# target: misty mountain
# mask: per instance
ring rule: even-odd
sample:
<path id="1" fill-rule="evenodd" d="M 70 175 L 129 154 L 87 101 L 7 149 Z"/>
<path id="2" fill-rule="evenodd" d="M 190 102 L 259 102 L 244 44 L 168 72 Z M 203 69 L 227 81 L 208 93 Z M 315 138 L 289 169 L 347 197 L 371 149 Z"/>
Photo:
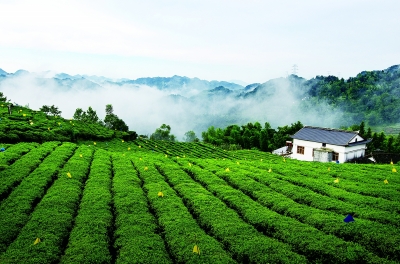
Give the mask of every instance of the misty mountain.
<path id="1" fill-rule="evenodd" d="M 210 126 L 225 127 L 234 124 L 242 125 L 251 122 L 269 122 L 273 128 L 286 125 L 299 121 L 306 125 L 333 127 L 348 126 L 359 123 L 364 120 L 369 125 L 389 124 L 400 123 L 400 65 L 395 65 L 384 70 L 374 71 L 364 71 L 346 80 L 333 76 L 317 76 L 309 80 L 295 75 L 269 80 L 263 83 L 250 84 L 245 87 L 237 84 L 223 81 L 209 81 L 181 76 L 144 78 L 134 80 L 122 79 L 116 80 L 101 76 L 71 75 L 65 73 L 53 74 L 36 74 L 21 70 L 13 74 L 0 70 L 0 92 L 20 105 L 28 104 L 36 110 L 45 105 L 57 105 L 67 118 L 73 116 L 76 108 L 86 109 L 90 106 L 97 111 L 99 117 L 103 119 L 105 104 L 113 104 L 116 113 L 126 122 L 130 129 L 142 134 L 151 134 L 163 123 L 171 125 L 173 133 L 180 139 L 186 131 L 194 130 L 198 136 Z"/>
<path id="2" fill-rule="evenodd" d="M 8 74 L 8 73 L 0 68 L 0 76 L 7 76 Z"/>
<path id="3" fill-rule="evenodd" d="M 229 89 L 234 90 L 239 89 L 243 89 L 244 87 L 238 84 L 224 81 L 210 81 L 202 80 L 198 78 L 190 78 L 175 75 L 171 77 L 157 77 L 149 78 L 151 77 L 143 78 L 139 78 L 135 80 L 130 80 L 122 82 L 124 83 L 135 84 L 156 87 L 161 90 L 174 90 L 178 87 L 184 90 L 189 88 L 199 90 L 209 90 L 219 86 L 223 86 Z"/>
<path id="4" fill-rule="evenodd" d="M 102 87 L 102 86 L 83 77 L 79 77 L 81 78 L 72 79 L 66 78 L 67 79 L 62 79 L 54 78 L 54 82 L 55 80 L 58 84 L 60 86 L 66 89 L 74 89 L 78 90 L 85 89 L 98 89 Z"/>

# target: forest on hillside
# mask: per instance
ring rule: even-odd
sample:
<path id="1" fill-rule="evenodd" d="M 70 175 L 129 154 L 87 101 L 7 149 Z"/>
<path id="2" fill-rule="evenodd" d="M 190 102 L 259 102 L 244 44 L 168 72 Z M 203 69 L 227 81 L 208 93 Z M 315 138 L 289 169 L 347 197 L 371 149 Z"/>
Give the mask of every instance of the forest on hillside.
<path id="1" fill-rule="evenodd" d="M 385 70 L 377 71 L 364 71 L 360 73 L 355 77 L 351 77 L 347 80 L 341 79 L 335 76 L 318 76 L 307 81 L 302 81 L 303 89 L 307 90 L 307 100 L 303 100 L 303 108 L 311 108 L 320 103 L 327 103 L 334 109 L 340 109 L 346 113 L 346 118 L 353 124 L 358 124 L 363 121 L 367 124 L 371 126 L 396 124 L 400 122 L 400 65 L 395 65 Z"/>

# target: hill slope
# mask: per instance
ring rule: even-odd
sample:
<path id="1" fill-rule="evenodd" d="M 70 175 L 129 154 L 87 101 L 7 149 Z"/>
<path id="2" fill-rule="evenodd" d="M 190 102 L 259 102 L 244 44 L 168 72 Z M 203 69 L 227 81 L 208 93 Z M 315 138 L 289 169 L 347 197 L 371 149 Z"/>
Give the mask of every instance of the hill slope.
<path id="1" fill-rule="evenodd" d="M 124 263 L 128 262 L 145 263 L 368 263 L 395 263 L 400 261 L 399 249 L 400 241 L 400 182 L 390 165 L 369 165 L 306 163 L 256 151 L 242 151 L 228 152 L 198 143 L 175 143 L 138 140 L 131 142 L 115 140 L 90 146 L 65 142 L 19 143 L 0 153 L 1 161 L 5 166 L 0 175 L 2 182 L 0 189 L 0 263 L 96 263 Z M 346 223 L 344 219 L 354 219 L 353 223 Z"/>

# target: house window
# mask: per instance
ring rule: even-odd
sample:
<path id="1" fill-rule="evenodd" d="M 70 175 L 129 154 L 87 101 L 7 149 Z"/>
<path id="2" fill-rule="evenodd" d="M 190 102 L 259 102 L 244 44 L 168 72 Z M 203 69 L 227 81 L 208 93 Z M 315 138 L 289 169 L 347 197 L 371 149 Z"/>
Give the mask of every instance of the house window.
<path id="1" fill-rule="evenodd" d="M 332 155 L 332 160 L 335 161 L 339 160 L 339 153 L 335 152 L 333 152 Z"/>
<path id="2" fill-rule="evenodd" d="M 297 146 L 297 153 L 299 154 L 303 154 L 304 156 L 304 147 L 302 146 Z"/>
<path id="3" fill-rule="evenodd" d="M 322 147 L 326 147 L 326 143 L 322 143 Z"/>

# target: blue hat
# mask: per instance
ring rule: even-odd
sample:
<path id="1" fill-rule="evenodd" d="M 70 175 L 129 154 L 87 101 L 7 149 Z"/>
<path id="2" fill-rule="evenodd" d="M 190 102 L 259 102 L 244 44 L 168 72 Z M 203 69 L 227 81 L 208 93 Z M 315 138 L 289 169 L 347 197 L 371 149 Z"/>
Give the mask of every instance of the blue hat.
<path id="1" fill-rule="evenodd" d="M 355 221 L 352 215 L 350 214 L 349 214 L 345 217 L 344 222 L 349 223 L 350 222 L 354 222 Z"/>

